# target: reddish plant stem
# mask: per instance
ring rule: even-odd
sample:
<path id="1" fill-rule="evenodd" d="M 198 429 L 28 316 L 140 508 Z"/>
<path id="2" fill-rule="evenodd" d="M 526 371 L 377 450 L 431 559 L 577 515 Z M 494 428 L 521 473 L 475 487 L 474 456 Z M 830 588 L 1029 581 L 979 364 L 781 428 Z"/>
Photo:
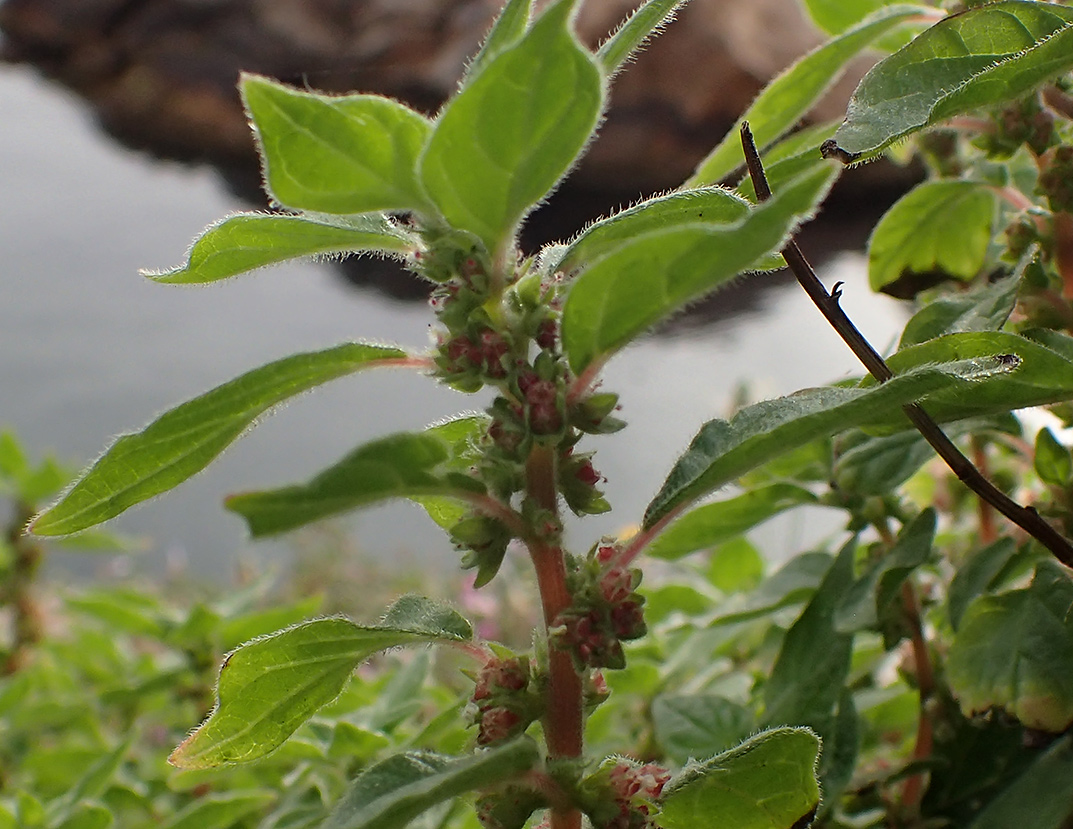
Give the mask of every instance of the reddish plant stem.
<path id="1" fill-rule="evenodd" d="M 982 544 L 990 544 L 997 540 L 998 534 L 995 519 L 995 513 L 993 507 L 982 499 L 977 499 L 979 523 L 979 536 Z M 986 477 L 987 473 L 987 458 L 984 443 L 975 437 L 972 442 L 974 464 Z"/>
<path id="2" fill-rule="evenodd" d="M 933 746 L 934 729 L 929 710 L 930 701 L 934 693 L 935 683 L 931 661 L 924 635 L 919 603 L 912 582 L 906 579 L 901 588 L 901 599 L 904 613 L 910 629 L 910 636 L 919 696 L 918 728 L 912 757 L 912 761 L 921 761 L 930 756 Z M 902 803 L 915 811 L 919 806 L 923 794 L 925 775 L 919 772 L 906 780 L 902 790 Z"/>
<path id="3" fill-rule="evenodd" d="M 552 647 L 549 651 L 549 680 L 544 728 L 550 758 L 576 758 L 581 756 L 583 747 L 582 717 L 582 684 L 569 653 Z M 566 583 L 565 563 L 562 548 L 552 544 L 537 542 L 530 545 L 530 553 L 536 573 L 546 627 L 551 627 L 556 619 L 572 602 Z M 558 507 L 558 492 L 556 482 L 556 450 L 554 446 L 538 445 L 532 449 L 526 464 L 527 490 L 529 497 L 541 507 L 555 513 Z M 581 829 L 581 813 L 575 808 L 564 809 L 553 807 L 550 814 L 550 829 Z"/>

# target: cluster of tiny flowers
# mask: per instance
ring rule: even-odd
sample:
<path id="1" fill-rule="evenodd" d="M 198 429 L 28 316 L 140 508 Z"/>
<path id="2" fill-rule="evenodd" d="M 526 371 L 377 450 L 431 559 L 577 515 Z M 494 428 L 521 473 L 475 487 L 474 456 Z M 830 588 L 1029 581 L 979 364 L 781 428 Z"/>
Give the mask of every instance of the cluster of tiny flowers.
<path id="1" fill-rule="evenodd" d="M 608 783 L 613 797 L 618 807 L 618 814 L 608 821 L 603 823 L 600 829 L 643 829 L 655 825 L 652 819 L 652 807 L 658 800 L 664 787 L 670 778 L 670 772 L 663 767 L 650 763 L 638 766 L 625 762 L 621 762 L 611 769 L 608 775 Z"/>
<path id="2" fill-rule="evenodd" d="M 500 659 L 492 657 L 478 672 L 470 705 L 473 719 L 478 728 L 477 743 L 483 746 L 495 744 L 520 734 L 539 714 L 543 698 L 534 690 L 530 692 L 531 673 L 528 662 L 515 658 Z"/>
<path id="3" fill-rule="evenodd" d="M 637 591 L 641 578 L 640 570 L 623 567 L 613 563 L 615 547 L 603 544 L 571 578 L 572 605 L 560 614 L 555 621 L 554 642 L 556 646 L 569 650 L 579 666 L 589 668 L 622 668 L 626 664 L 621 642 L 641 638 L 647 631 L 643 615 L 644 598 Z"/>

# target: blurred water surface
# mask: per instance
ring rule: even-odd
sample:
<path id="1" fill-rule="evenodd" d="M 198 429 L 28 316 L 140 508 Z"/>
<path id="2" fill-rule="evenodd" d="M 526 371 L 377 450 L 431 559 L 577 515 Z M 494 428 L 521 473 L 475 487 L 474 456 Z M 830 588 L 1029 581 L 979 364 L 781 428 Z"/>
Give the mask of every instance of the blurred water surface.
<path id="1" fill-rule="evenodd" d="M 77 464 L 89 463 L 117 433 L 137 429 L 159 412 L 249 369 L 298 350 L 320 349 L 352 338 L 421 346 L 427 342 L 428 313 L 423 302 L 402 302 L 347 284 L 329 264 L 287 264 L 206 288 L 161 287 L 139 276 L 138 269 L 178 265 L 192 238 L 206 225 L 231 211 L 249 209 L 223 187 L 211 169 L 163 162 L 118 147 L 101 134 L 81 102 L 22 68 L 0 67 L 0 425 L 13 427 L 34 452 L 52 451 Z M 758 292 L 749 308 L 711 325 L 680 325 L 645 339 L 611 361 L 603 387 L 620 392 L 627 430 L 586 445 L 601 448 L 595 465 L 606 475 L 614 512 L 570 529 L 578 547 L 636 521 L 676 457 L 703 421 L 724 414 L 740 383 L 747 382 L 753 397 L 778 395 L 859 372 L 852 358 L 793 283 L 769 277 L 778 283 Z M 263 422 L 197 478 L 114 521 L 114 529 L 155 539 L 144 566 L 156 570 L 169 555 L 187 560 L 195 573 L 213 576 L 230 571 L 239 556 L 280 557 L 288 542 L 249 543 L 240 521 L 220 508 L 221 497 L 235 490 L 301 481 L 363 441 L 395 430 L 416 429 L 459 411 L 481 408 L 484 399 L 450 392 L 411 372 L 375 372 L 334 382 L 294 402 Z M 357 514 L 345 522 L 364 552 L 378 561 L 449 569 L 456 558 L 439 531 L 415 506 L 393 504 Z M 843 252 L 827 262 L 821 277 L 846 282 L 843 305 L 880 349 L 888 346 L 904 320 L 899 307 L 867 289 L 861 254 Z M 830 527 L 810 510 L 757 530 L 756 540 L 776 558 L 791 552 Z"/>

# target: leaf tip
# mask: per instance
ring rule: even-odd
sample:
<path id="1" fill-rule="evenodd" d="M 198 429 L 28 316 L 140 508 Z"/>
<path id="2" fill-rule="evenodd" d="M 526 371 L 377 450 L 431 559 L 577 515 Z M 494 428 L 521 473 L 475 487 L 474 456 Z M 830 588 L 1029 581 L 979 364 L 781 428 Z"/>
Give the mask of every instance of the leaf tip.
<path id="1" fill-rule="evenodd" d="M 846 166 L 855 163 L 863 154 L 850 152 L 839 146 L 836 140 L 832 138 L 823 142 L 820 147 L 820 152 L 823 158 L 828 159 L 836 159 Z"/>

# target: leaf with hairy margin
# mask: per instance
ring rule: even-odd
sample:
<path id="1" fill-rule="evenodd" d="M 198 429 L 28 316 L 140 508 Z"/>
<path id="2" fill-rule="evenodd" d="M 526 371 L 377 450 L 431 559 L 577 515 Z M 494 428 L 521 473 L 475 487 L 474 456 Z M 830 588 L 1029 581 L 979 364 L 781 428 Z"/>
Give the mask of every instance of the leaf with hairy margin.
<path id="1" fill-rule="evenodd" d="M 848 106 L 846 118 L 825 151 L 850 163 L 876 154 L 900 138 L 964 112 L 1014 99 L 1073 67 L 1073 9 L 1052 3 L 1007 0 L 986 4 L 947 17 L 872 68 L 858 86 Z"/>
<path id="2" fill-rule="evenodd" d="M 337 463 L 314 476 L 308 483 L 229 496 L 225 503 L 227 509 L 242 516 L 254 538 L 287 532 L 307 524 L 388 499 L 422 497 L 466 499 L 485 494 L 484 484 L 460 469 L 466 462 L 458 457 L 469 458 L 470 444 L 457 436 L 480 418 L 463 418 L 461 423 L 450 421 L 418 433 L 398 433 L 363 444 Z"/>
<path id="3" fill-rule="evenodd" d="M 204 768 L 255 760 L 275 750 L 318 710 L 338 696 L 357 665 L 378 651 L 401 646 L 465 641 L 473 637 L 470 624 L 452 609 L 422 597 L 405 596 L 393 604 L 379 625 L 359 625 L 340 617 L 313 620 L 253 641 L 233 651 L 224 659 L 217 686 L 217 703 L 211 715 L 168 757 L 171 763 L 182 768 Z"/>
<path id="4" fill-rule="evenodd" d="M 401 829 L 425 811 L 446 800 L 504 783 L 537 767 L 542 757 L 537 747 L 530 738 L 523 736 L 506 743 L 460 759 L 427 752 L 408 752 L 391 756 L 358 775 L 320 829 Z"/>
<path id="5" fill-rule="evenodd" d="M 976 389 L 985 379 L 1006 373 L 1011 368 L 1002 361 L 981 359 L 923 365 L 870 389 L 829 387 L 803 390 L 790 396 L 764 401 L 742 409 L 730 421 L 719 419 L 706 423 L 671 471 L 662 487 L 646 509 L 642 525 L 648 529 L 673 511 L 724 486 L 749 471 L 778 456 L 821 437 L 877 420 L 891 411 L 901 413 L 901 406 L 947 389 L 955 389 L 960 393 Z"/>
<path id="6" fill-rule="evenodd" d="M 170 489 L 202 470 L 268 410 L 288 399 L 325 382 L 366 369 L 396 364 L 409 356 L 400 348 L 360 343 L 349 343 L 322 351 L 292 355 L 253 370 L 168 411 L 139 432 L 120 436 L 56 503 L 35 518 L 30 529 L 35 534 L 44 536 L 65 535 L 99 524 L 141 502 Z"/>
<path id="7" fill-rule="evenodd" d="M 705 761 L 690 763 L 667 785 L 662 796 L 658 823 L 664 829 L 695 829 L 701 826 L 725 826 L 737 829 L 802 829 L 809 824 L 819 805 L 820 793 L 815 771 L 821 743 L 811 730 L 803 728 L 780 728 L 761 732 L 731 750 Z"/>
<path id="8" fill-rule="evenodd" d="M 751 266 L 766 254 L 781 248 L 789 234 L 812 213 L 835 179 L 827 165 L 789 183 L 785 189 L 732 224 L 714 225 L 696 224 L 643 234 L 599 259 L 576 278 L 567 295 L 562 318 L 562 345 L 572 368 L 578 375 L 594 361 L 602 360 L 694 300 L 717 289 Z"/>
<path id="9" fill-rule="evenodd" d="M 748 122 L 759 149 L 764 149 L 794 126 L 841 76 L 852 59 L 872 42 L 924 11 L 932 11 L 926 7 L 900 4 L 886 7 L 799 59 L 764 88 L 726 136 L 698 166 L 696 171 L 685 185 L 692 187 L 717 183 L 745 164 L 739 133 L 742 122 Z"/>
<path id="10" fill-rule="evenodd" d="M 162 272 L 142 272 L 153 281 L 169 284 L 201 284 L 213 282 L 269 265 L 302 257 L 363 252 L 399 255 L 415 249 L 418 242 L 386 221 L 368 222 L 367 226 L 330 223 L 295 215 L 248 213 L 231 216 L 207 228 L 191 247 L 186 265 Z"/>

